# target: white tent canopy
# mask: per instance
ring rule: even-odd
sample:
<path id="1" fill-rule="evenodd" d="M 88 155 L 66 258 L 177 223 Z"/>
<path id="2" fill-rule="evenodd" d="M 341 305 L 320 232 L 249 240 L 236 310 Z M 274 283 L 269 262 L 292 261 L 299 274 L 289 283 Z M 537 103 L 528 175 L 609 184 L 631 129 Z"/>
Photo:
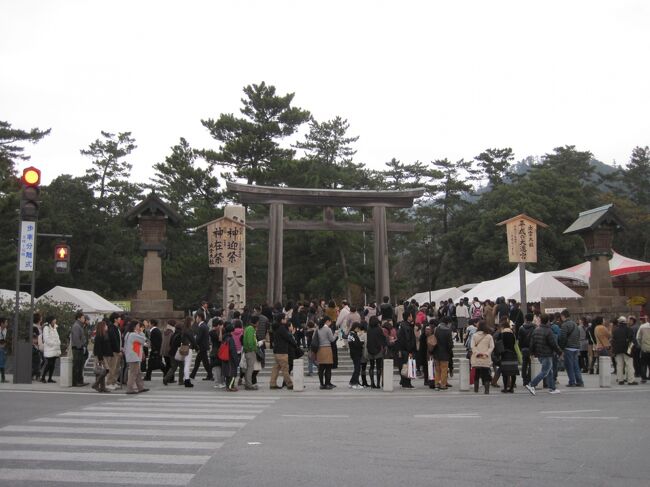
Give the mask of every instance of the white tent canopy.
<path id="1" fill-rule="evenodd" d="M 463 292 L 459 289 L 455 287 L 450 288 L 435 290 L 430 293 L 431 298 L 431 302 L 435 303 L 439 303 L 441 301 L 446 301 L 450 298 L 456 301 L 459 297 L 463 295 Z M 421 292 L 412 296 L 409 300 L 415 299 L 419 304 L 427 303 L 430 302 L 429 297 L 429 292 Z"/>
<path id="2" fill-rule="evenodd" d="M 67 302 L 77 306 L 85 313 L 89 315 L 91 319 L 99 318 L 105 314 L 113 312 L 123 312 L 121 308 L 108 301 L 94 292 L 86 290 L 57 286 L 46 293 L 39 297 L 37 301 L 45 300 L 49 300 L 61 302 Z"/>
<path id="3" fill-rule="evenodd" d="M 0 299 L 6 302 L 10 301 L 15 303 L 15 297 L 16 295 L 15 290 L 0 289 Z M 31 299 L 31 294 L 24 292 L 19 292 L 19 303 L 24 306 L 29 306 Z"/>
<path id="4" fill-rule="evenodd" d="M 542 273 L 536 274 L 526 270 L 526 294 L 528 302 L 538 302 L 545 298 L 580 298 L 581 296 L 557 280 L 548 273 Z M 498 297 L 502 296 L 508 299 L 520 299 L 519 269 L 515 268 L 511 273 L 496 279 L 482 282 L 463 295 L 470 300 L 474 297 L 478 297 L 482 301 L 487 299 L 494 300 Z"/>

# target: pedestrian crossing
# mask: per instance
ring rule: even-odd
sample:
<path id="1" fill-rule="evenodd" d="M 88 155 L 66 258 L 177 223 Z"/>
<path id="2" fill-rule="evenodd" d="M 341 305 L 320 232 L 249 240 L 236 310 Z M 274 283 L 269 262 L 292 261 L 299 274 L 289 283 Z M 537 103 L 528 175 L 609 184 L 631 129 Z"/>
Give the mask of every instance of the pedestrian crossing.
<path id="1" fill-rule="evenodd" d="M 63 485 L 148 485 L 187 486 L 201 467 L 210 461 L 220 448 L 250 422 L 274 404 L 279 397 L 241 397 L 226 398 L 214 394 L 193 392 L 189 394 L 150 393 L 118 399 L 114 396 L 96 404 L 33 419 L 23 424 L 8 425 L 0 428 L 0 486 Z"/>

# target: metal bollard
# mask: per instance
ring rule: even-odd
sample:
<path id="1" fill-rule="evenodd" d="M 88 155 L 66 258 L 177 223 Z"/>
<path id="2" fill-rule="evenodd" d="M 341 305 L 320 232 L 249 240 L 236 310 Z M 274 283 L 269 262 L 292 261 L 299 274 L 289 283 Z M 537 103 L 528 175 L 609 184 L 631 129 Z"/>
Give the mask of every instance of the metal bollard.
<path id="1" fill-rule="evenodd" d="M 304 383 L 304 359 L 300 358 L 301 359 L 294 359 L 293 364 L 292 376 L 293 388 L 293 392 L 303 392 L 305 388 Z"/>
<path id="2" fill-rule="evenodd" d="M 531 357 L 531 380 L 533 379 L 541 372 L 542 368 L 541 363 L 537 357 Z"/>
<path id="3" fill-rule="evenodd" d="M 469 391 L 470 373 L 470 363 L 469 359 L 465 358 L 460 358 L 459 363 L 460 372 L 459 376 L 460 382 L 459 391 Z"/>
<path id="4" fill-rule="evenodd" d="M 66 356 L 62 356 L 60 359 L 60 368 L 59 387 L 72 387 L 72 361 L 71 357 Z"/>
<path id="5" fill-rule="evenodd" d="M 393 373 L 394 363 L 393 359 L 384 359 L 383 364 L 383 391 L 388 392 L 393 392 Z"/>
<path id="6" fill-rule="evenodd" d="M 599 360 L 599 386 L 602 388 L 607 388 L 611 387 L 611 358 L 608 356 L 600 356 L 598 360 Z"/>

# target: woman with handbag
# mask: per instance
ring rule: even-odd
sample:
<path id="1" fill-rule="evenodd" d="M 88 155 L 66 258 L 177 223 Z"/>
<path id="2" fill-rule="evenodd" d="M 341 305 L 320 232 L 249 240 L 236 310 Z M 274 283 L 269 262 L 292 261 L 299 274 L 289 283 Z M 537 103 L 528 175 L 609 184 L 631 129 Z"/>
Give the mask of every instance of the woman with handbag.
<path id="1" fill-rule="evenodd" d="M 327 390 L 332 389 L 335 387 L 331 382 L 331 374 L 333 362 L 334 362 L 331 344 L 335 342 L 336 338 L 330 328 L 332 320 L 329 316 L 325 316 L 318 322 L 318 330 L 314 331 L 314 336 L 312 340 L 312 348 L 317 344 L 316 359 L 318 366 L 318 372 L 320 384 L 320 389 Z M 313 343 L 315 338 L 316 344 Z"/>
<path id="2" fill-rule="evenodd" d="M 125 394 L 135 394 L 149 391 L 144 386 L 141 368 L 141 364 L 143 356 L 143 348 L 146 342 L 146 338 L 142 330 L 142 324 L 138 321 L 130 321 L 127 326 L 124 341 L 125 359 L 128 369 L 127 389 Z"/>
<path id="3" fill-rule="evenodd" d="M 483 383 L 485 394 L 489 394 L 489 389 L 491 381 L 490 372 L 492 365 L 491 355 L 495 345 L 493 338 L 485 321 L 481 320 L 478 324 L 478 328 L 472 337 L 471 346 L 472 353 L 471 362 L 472 367 L 476 370 L 476 378 L 474 382 L 474 392 L 477 393 L 479 385 L 478 380 L 480 377 Z"/>
<path id="4" fill-rule="evenodd" d="M 46 320 L 46 322 L 42 329 L 43 355 L 46 361 L 46 365 L 43 369 L 42 375 L 40 380 L 44 383 L 46 382 L 45 376 L 48 375 L 47 383 L 56 383 L 52 378 L 57 358 L 61 356 L 61 343 L 57 328 L 57 319 L 53 316 L 49 316 Z"/>
<path id="5" fill-rule="evenodd" d="M 112 349 L 108 334 L 107 325 L 106 320 L 102 320 L 97 324 L 94 342 L 93 354 L 95 357 L 95 367 L 94 371 L 96 380 L 92 386 L 92 388 L 101 393 L 109 393 L 105 383 L 108 372 L 104 359 L 113 355 Z"/>

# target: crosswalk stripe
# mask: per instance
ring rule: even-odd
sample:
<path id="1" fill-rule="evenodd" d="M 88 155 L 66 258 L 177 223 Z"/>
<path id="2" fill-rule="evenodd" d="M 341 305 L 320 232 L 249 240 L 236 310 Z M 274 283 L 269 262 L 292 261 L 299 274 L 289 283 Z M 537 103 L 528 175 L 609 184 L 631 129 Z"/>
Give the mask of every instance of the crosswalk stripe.
<path id="1" fill-rule="evenodd" d="M 248 408 L 268 408 L 273 404 L 254 404 L 241 402 L 225 402 L 221 401 L 205 402 L 175 402 L 147 400 L 148 401 L 134 401 L 132 402 L 122 401 L 101 403 L 105 406 L 118 406 L 123 407 L 127 405 L 130 406 L 139 406 L 137 405 L 148 406 L 191 407 L 198 407 L 228 407 L 245 409 Z"/>
<path id="2" fill-rule="evenodd" d="M 226 407 L 207 406 L 186 408 L 197 414 L 225 413 L 242 412 L 240 413 L 258 414 L 263 412 L 263 409 L 250 409 L 239 411 L 233 410 L 233 408 Z M 88 406 L 81 409 L 84 411 L 91 411 L 109 413 L 124 414 L 125 412 L 123 407 Z M 147 406 L 142 408 L 149 412 L 170 412 L 170 407 L 159 406 Z"/>
<path id="3" fill-rule="evenodd" d="M 128 416 L 132 418 L 168 419 L 187 419 L 187 414 L 157 413 L 151 413 L 129 412 Z M 228 414 L 210 414 L 211 419 L 229 420 L 227 419 L 236 420 L 251 420 L 255 418 L 255 415 L 240 415 L 236 414 L 232 415 Z M 98 417 L 98 412 L 87 411 L 89 412 L 68 412 L 62 413 L 58 416 L 70 416 L 93 417 Z M 123 414 L 125 411 L 119 411 L 119 414 Z"/>
<path id="4" fill-rule="evenodd" d="M 136 401 L 154 398 L 159 399 L 169 399 L 177 401 L 186 401 L 207 400 L 211 401 L 215 400 L 239 402 L 240 401 L 253 402 L 274 403 L 281 397 L 276 396 L 266 396 L 240 395 L 235 393 L 236 397 L 232 396 L 226 397 L 217 393 L 197 394 L 192 393 L 191 395 L 181 396 L 174 394 L 161 394 L 148 392 L 146 395 L 139 395 L 127 396 L 122 400 L 129 401 Z"/>
<path id="5" fill-rule="evenodd" d="M 163 445 L 160 440 L 153 441 L 137 440 L 109 439 L 104 439 L 101 444 L 105 447 L 138 448 L 154 448 L 158 449 L 162 446 L 167 449 L 215 450 L 224 444 L 221 442 L 171 441 L 165 441 Z M 42 445 L 46 442 L 47 445 L 69 446 L 98 446 L 98 439 L 48 437 L 47 440 L 37 437 L 3 436 L 1 442 L 6 445 Z"/>
<path id="6" fill-rule="evenodd" d="M 78 424 L 85 424 L 124 425 L 153 426 L 163 426 L 170 427 L 170 421 L 115 419 L 105 419 L 101 418 L 97 419 L 73 418 L 38 418 L 30 420 L 33 422 L 43 423 Z M 179 427 L 195 427 L 206 428 L 213 427 L 236 428 L 242 428 L 247 424 L 243 422 L 224 422 L 205 420 L 207 421 L 181 421 L 175 420 L 173 425 Z"/>
<path id="7" fill-rule="evenodd" d="M 196 429 L 192 430 L 182 429 L 166 429 L 162 430 L 148 429 L 133 429 L 103 428 L 85 428 L 73 425 L 67 426 L 46 426 L 14 425 L 0 428 L 0 431 L 13 432 L 18 433 L 22 432 L 49 433 L 70 433 L 75 435 L 88 434 L 113 435 L 133 435 L 169 437 L 176 437 L 225 438 L 232 437 L 236 431 L 207 431 L 204 429 Z"/>
<path id="8" fill-rule="evenodd" d="M 146 485 L 185 486 L 192 480 L 195 474 L 164 473 L 152 472 L 123 472 L 115 471 L 111 472 L 101 471 L 68 470 L 58 469 L 27 468 L 23 469 L 9 468 L 0 468 L 0 480 L 40 482 L 47 481 L 64 483 L 65 482 L 88 484 L 95 483 Z"/>
<path id="9" fill-rule="evenodd" d="M 46 461 L 65 461 L 82 462 L 147 464 L 176 465 L 202 465 L 210 459 L 210 456 L 185 455 L 172 455 L 139 453 L 136 455 L 132 453 L 121 453 L 99 452 L 98 453 L 82 452 L 42 451 L 38 450 L 38 463 Z M 35 457 L 35 452 L 32 450 L 16 450 L 6 451 L 0 450 L 2 460 L 24 460 L 33 462 Z"/>

